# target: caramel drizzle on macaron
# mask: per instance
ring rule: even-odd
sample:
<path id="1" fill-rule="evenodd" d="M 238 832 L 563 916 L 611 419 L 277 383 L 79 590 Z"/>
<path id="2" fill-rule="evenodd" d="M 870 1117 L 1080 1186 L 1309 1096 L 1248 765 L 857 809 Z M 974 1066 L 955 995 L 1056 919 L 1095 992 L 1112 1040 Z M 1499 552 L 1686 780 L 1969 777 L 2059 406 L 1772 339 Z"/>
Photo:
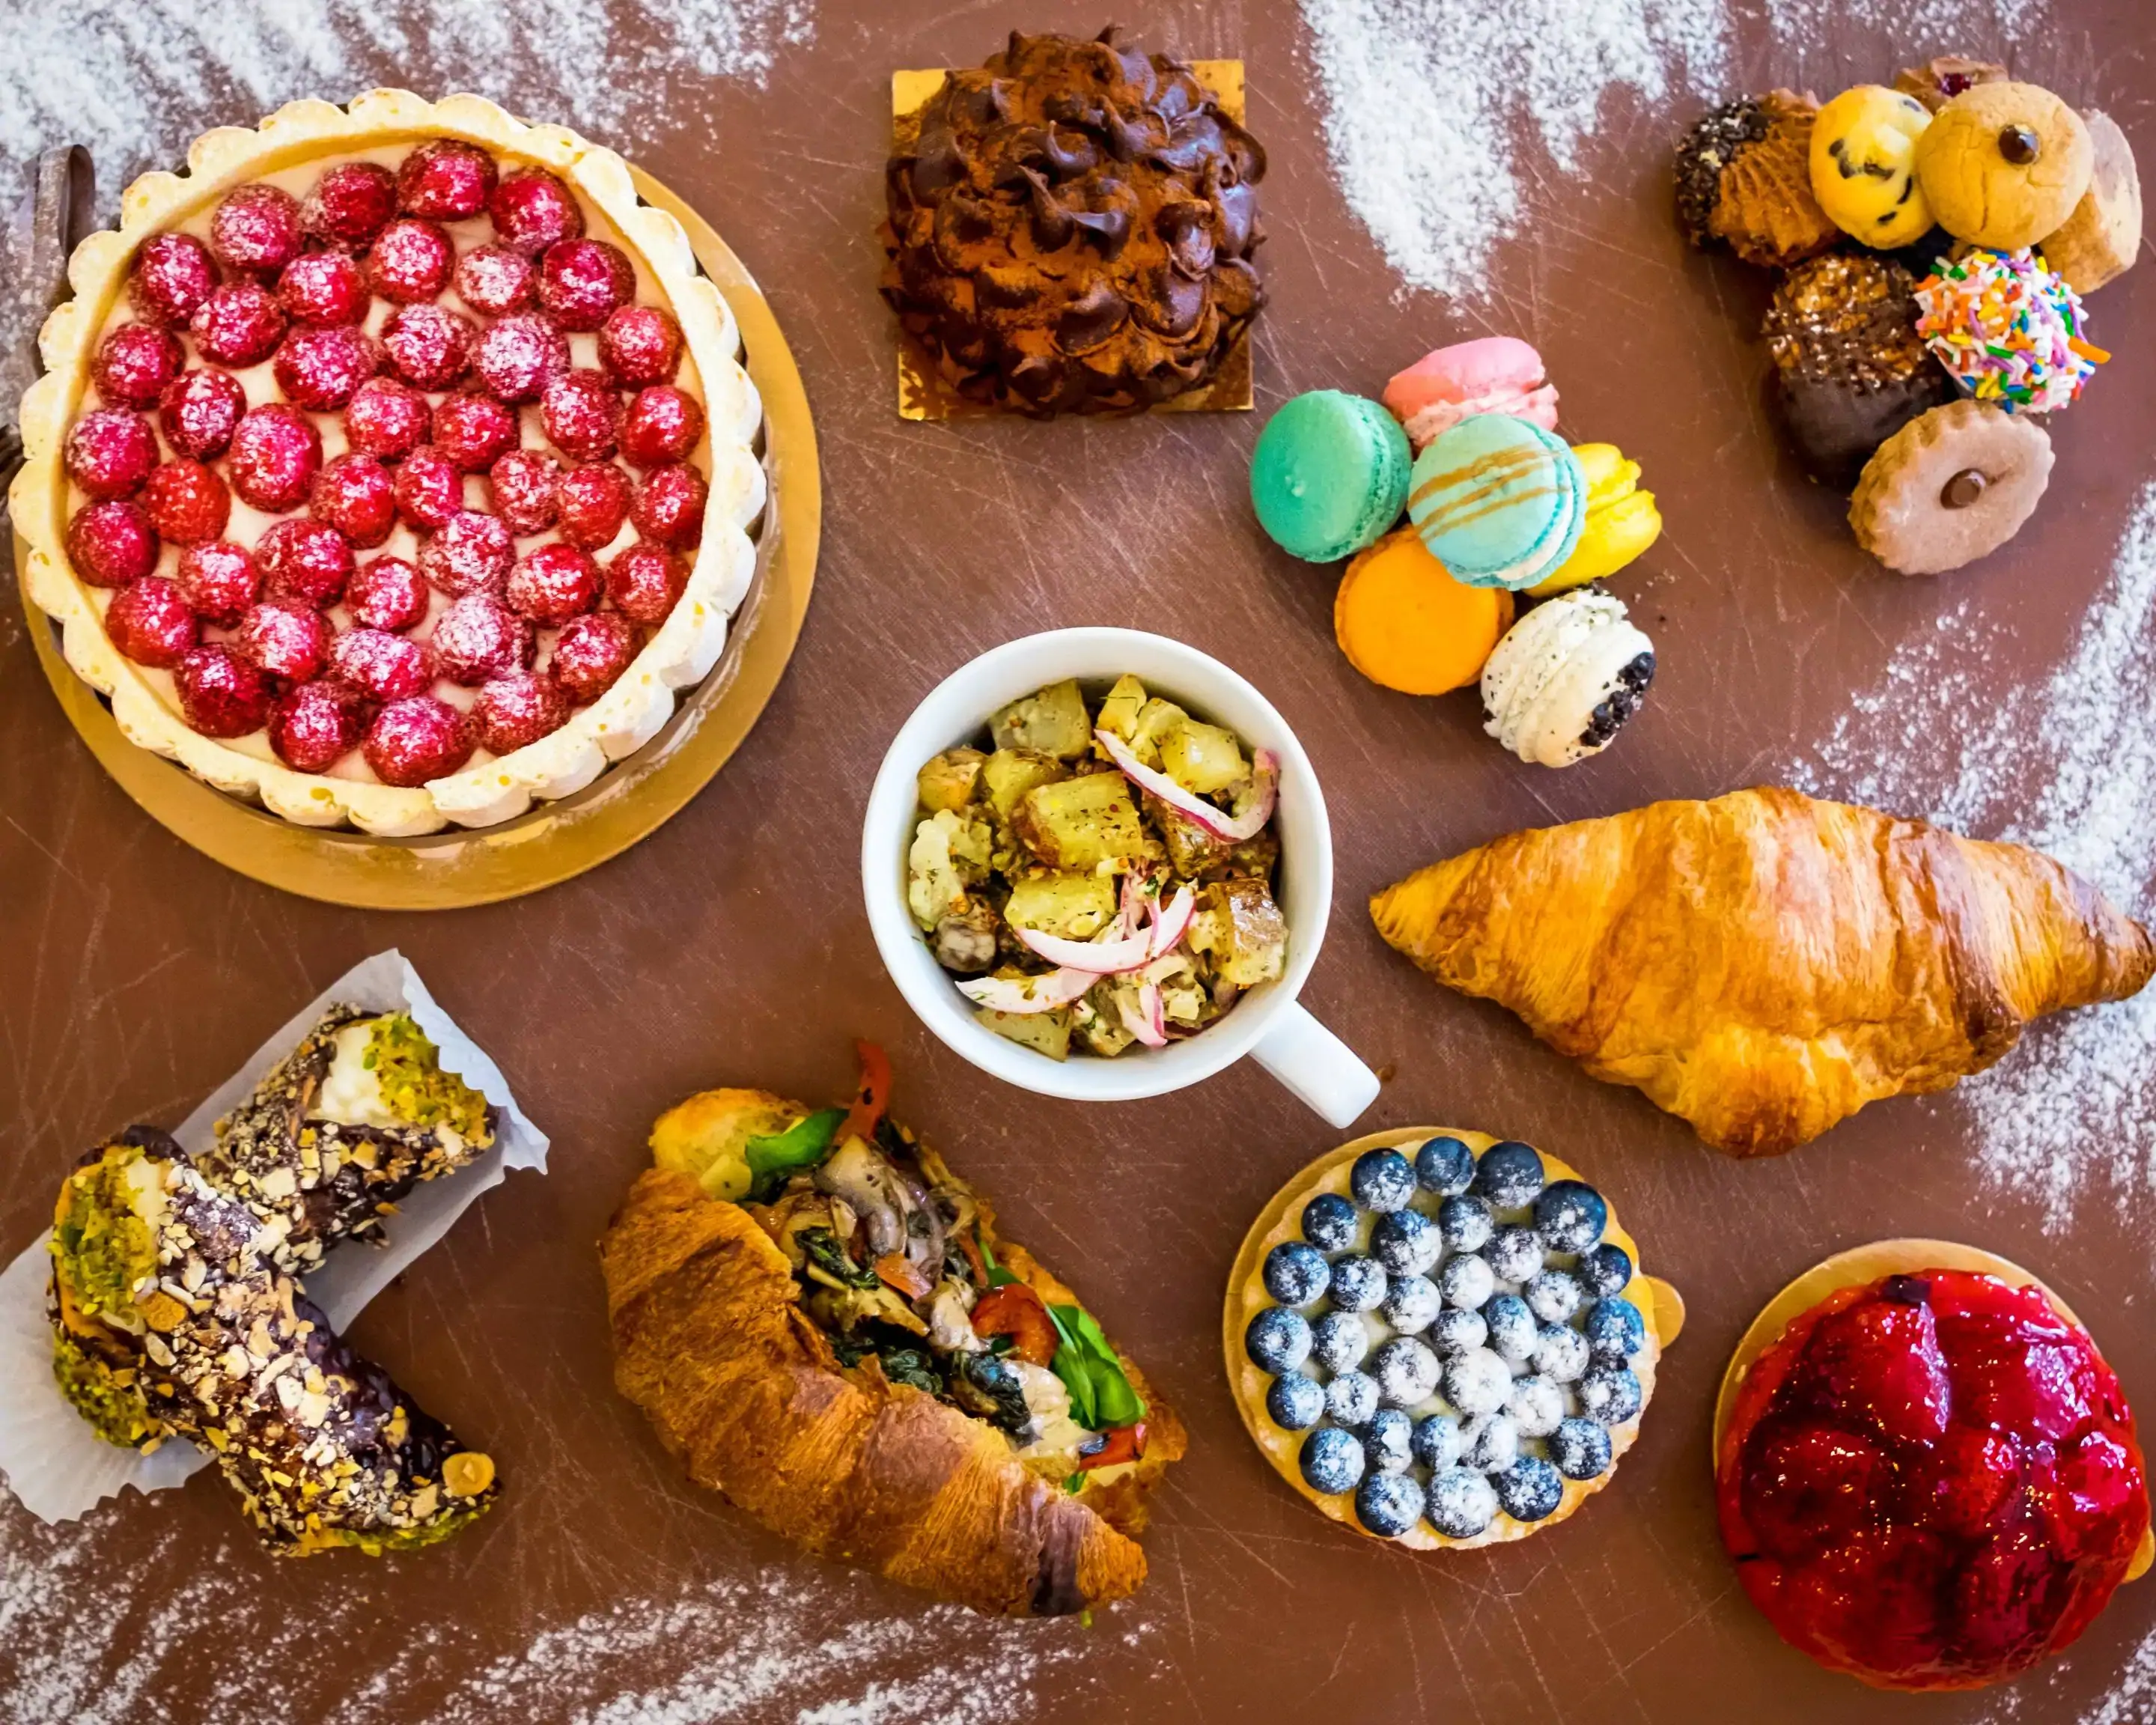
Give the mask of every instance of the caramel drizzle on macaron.
<path id="1" fill-rule="evenodd" d="M 1466 466 L 1434 474 L 1413 492 L 1408 502 L 1410 510 L 1435 492 L 1448 487 L 1464 487 L 1463 494 L 1441 511 L 1441 524 L 1447 531 L 1464 526 L 1508 506 L 1558 493 L 1554 482 L 1502 495 L 1505 489 L 1537 466 L 1554 475 L 1555 462 L 1548 450 L 1539 448 L 1516 448 L 1480 456 Z"/>

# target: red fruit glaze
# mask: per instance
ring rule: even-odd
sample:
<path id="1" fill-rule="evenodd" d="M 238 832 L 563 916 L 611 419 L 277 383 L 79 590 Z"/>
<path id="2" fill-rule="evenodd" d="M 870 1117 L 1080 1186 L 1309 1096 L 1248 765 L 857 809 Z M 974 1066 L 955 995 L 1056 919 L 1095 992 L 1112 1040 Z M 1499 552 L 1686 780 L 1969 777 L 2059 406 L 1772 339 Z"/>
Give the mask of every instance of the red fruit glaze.
<path id="1" fill-rule="evenodd" d="M 218 271 L 207 248 L 196 238 L 184 234 L 162 234 L 146 240 L 139 250 L 130 282 L 130 300 L 138 316 L 154 324 L 172 328 L 187 323 L 218 283 Z"/>
<path id="2" fill-rule="evenodd" d="M 404 305 L 391 315 L 382 328 L 382 340 L 395 376 L 416 388 L 430 392 L 445 390 L 457 383 L 470 368 L 477 330 L 469 319 L 433 303 Z"/>
<path id="3" fill-rule="evenodd" d="M 440 529 L 465 506 L 462 470 L 445 455 L 429 444 L 413 450 L 397 470 L 393 492 L 399 516 L 417 531 L 429 532 Z"/>
<path id="4" fill-rule="evenodd" d="M 508 530 L 497 518 L 475 511 L 464 510 L 453 516 L 420 547 L 417 567 L 432 586 L 454 597 L 475 594 L 499 594 L 505 584 L 512 561 L 512 545 Z"/>
<path id="5" fill-rule="evenodd" d="M 548 379 L 541 395 L 541 419 L 549 441 L 574 460 L 603 459 L 613 453 L 617 443 L 621 408 L 616 393 L 604 374 L 596 370 L 577 368 Z"/>
<path id="6" fill-rule="evenodd" d="M 239 187 L 225 197 L 213 214 L 209 244 L 214 256 L 228 268 L 263 275 L 279 273 L 299 254 L 304 234 L 300 204 L 285 191 L 264 182 Z"/>
<path id="7" fill-rule="evenodd" d="M 397 521 L 395 482 L 390 470 L 373 456 L 349 452 L 330 461 L 316 474 L 310 489 L 309 510 L 312 516 L 332 526 L 353 548 L 372 549 L 386 542 Z"/>
<path id="8" fill-rule="evenodd" d="M 630 514 L 639 532 L 645 537 L 677 550 L 691 548 L 701 542 L 708 487 L 701 474 L 693 467 L 684 465 L 658 468 L 649 474 L 636 488 Z"/>
<path id="9" fill-rule="evenodd" d="M 330 675 L 377 702 L 398 700 L 424 692 L 432 685 L 434 675 L 428 649 L 408 637 L 378 629 L 355 628 L 338 634 L 331 644 L 327 660 Z"/>
<path id="10" fill-rule="evenodd" d="M 334 680 L 318 680 L 293 689 L 278 702 L 269 721 L 270 743 L 277 757 L 297 772 L 325 773 L 360 743 L 365 727 L 365 702 L 356 691 Z"/>
<path id="11" fill-rule="evenodd" d="M 205 621 L 224 628 L 234 625 L 259 598 L 261 580 L 250 553 L 234 542 L 221 541 L 187 547 L 179 556 L 174 582 L 192 610 Z"/>
<path id="12" fill-rule="evenodd" d="M 471 713 L 481 744 L 495 755 L 506 754 L 538 741 L 557 728 L 569 718 L 572 708 L 566 694 L 549 674 L 517 671 L 490 680 L 480 689 Z"/>
<path id="13" fill-rule="evenodd" d="M 476 686 L 501 674 L 531 665 L 536 644 L 530 625 L 488 594 L 474 593 L 454 600 L 436 621 L 429 644 L 438 673 L 465 686 Z"/>
<path id="14" fill-rule="evenodd" d="M 463 768 L 475 746 L 473 727 L 465 714 L 435 696 L 421 695 L 383 706 L 368 726 L 362 745 L 367 763 L 385 784 L 413 788 Z"/>
<path id="15" fill-rule="evenodd" d="M 475 216 L 484 208 L 496 184 L 497 172 L 492 157 L 477 146 L 457 139 L 434 139 L 420 144 L 399 164 L 396 182 L 399 208 L 405 213 L 439 221 L 455 221 Z"/>
<path id="16" fill-rule="evenodd" d="M 300 506 L 321 464 L 321 439 L 312 421 L 295 408 L 283 403 L 266 403 L 246 410 L 232 435 L 228 470 L 232 487 L 243 501 L 265 512 L 281 513 Z"/>
<path id="17" fill-rule="evenodd" d="M 525 313 L 504 317 L 487 328 L 477 343 L 476 366 L 485 389 L 499 401 L 512 404 L 537 399 L 548 379 L 569 371 L 572 362 L 568 342 L 550 318 L 541 313 Z"/>
<path id="18" fill-rule="evenodd" d="M 280 305 L 295 323 L 327 328 L 362 322 L 371 302 L 362 268 L 351 256 L 338 251 L 306 253 L 293 259 L 280 274 L 275 291 Z"/>
<path id="19" fill-rule="evenodd" d="M 454 244 L 438 225 L 423 218 L 406 217 L 388 223 L 376 239 L 367 255 L 367 275 L 373 291 L 399 303 L 416 303 L 437 299 L 448 285 L 455 261 Z"/>
<path id="20" fill-rule="evenodd" d="M 274 295 L 256 281 L 230 282 L 214 289 L 196 310 L 188 326 L 202 356 L 221 365 L 245 368 L 268 358 L 275 350 L 287 327 L 287 316 Z"/>
<path id="21" fill-rule="evenodd" d="M 496 459 L 517 445 L 521 429 L 515 412 L 491 398 L 473 391 L 447 395 L 436 405 L 432 418 L 431 442 L 436 449 L 464 472 L 475 472 L 489 469 Z"/>
<path id="22" fill-rule="evenodd" d="M 504 245 L 533 256 L 564 239 L 579 236 L 583 231 L 583 217 L 573 195 L 562 182 L 545 170 L 524 167 L 502 177 L 487 205 L 499 239 Z"/>
<path id="23" fill-rule="evenodd" d="M 131 410 L 104 408 L 83 414 L 70 429 L 64 445 L 64 461 L 68 474 L 82 490 L 95 500 L 129 496 L 141 488 L 158 459 L 157 439 L 146 418 Z"/>
<path id="24" fill-rule="evenodd" d="M 600 328 L 612 312 L 632 300 L 635 292 L 634 270 L 627 255 L 618 248 L 602 240 L 581 238 L 564 240 L 549 248 L 542 257 L 538 293 L 542 305 L 565 330 L 593 332 Z"/>
<path id="25" fill-rule="evenodd" d="M 241 737 L 264 726 L 272 705 L 272 687 L 259 670 L 226 646 L 214 644 L 198 647 L 186 655 L 174 673 L 175 687 L 185 721 L 198 733 L 213 738 L 227 739 Z"/>
<path id="26" fill-rule="evenodd" d="M 634 465 L 648 469 L 683 461 L 703 436 L 706 421 L 702 408 L 693 397 L 670 384 L 658 384 L 643 388 L 632 398 L 623 418 L 619 437 L 623 455 Z"/>
<path id="27" fill-rule="evenodd" d="M 591 551 L 603 549 L 618 536 L 629 516 L 633 492 L 629 475 L 609 463 L 596 462 L 572 467 L 562 475 L 559 487 L 559 522 L 562 536 L 569 542 Z"/>
<path id="28" fill-rule="evenodd" d="M 323 610 L 338 602 L 355 568 L 352 547 L 331 526 L 312 519 L 299 517 L 276 521 L 263 532 L 253 551 L 267 599 L 300 608 Z"/>
<path id="29" fill-rule="evenodd" d="M 303 202 L 302 219 L 307 231 L 333 247 L 356 250 L 368 244 L 396 212 L 396 180 L 388 169 L 373 162 L 347 162 L 328 168 Z"/>
<path id="30" fill-rule="evenodd" d="M 636 628 L 619 614 L 609 611 L 588 614 L 569 621 L 556 640 L 548 668 L 575 705 L 583 706 L 598 699 L 614 683 L 633 660 L 639 646 Z"/>
<path id="31" fill-rule="evenodd" d="M 193 460 L 182 459 L 164 464 L 151 474 L 141 496 L 152 527 L 161 537 L 182 546 L 217 540 L 223 532 L 230 516 L 231 497 L 224 480 L 210 467 Z"/>
<path id="32" fill-rule="evenodd" d="M 331 639 L 329 625 L 319 612 L 303 606 L 266 601 L 254 607 L 240 619 L 231 644 L 235 652 L 265 674 L 289 685 L 311 680 L 322 670 Z"/>
<path id="33" fill-rule="evenodd" d="M 92 502 L 73 516 L 67 530 L 65 543 L 69 558 L 78 576 L 91 585 L 112 588 L 123 588 L 150 573 L 158 562 L 159 542 L 146 510 L 136 501 L 117 499 Z"/>
<path id="34" fill-rule="evenodd" d="M 278 385 L 285 398 L 300 407 L 321 413 L 345 408 L 360 387 L 382 367 L 382 347 L 358 327 L 345 326 L 323 328 L 299 328 L 286 336 L 277 349 L 273 370 Z"/>
<path id="35" fill-rule="evenodd" d="M 622 385 L 636 388 L 670 382 L 678 368 L 684 342 L 679 325 L 669 311 L 654 306 L 627 304 L 613 311 L 598 331 L 598 351 L 603 367 Z"/>
<path id="36" fill-rule="evenodd" d="M 185 355 L 180 342 L 170 332 L 148 322 L 135 321 L 116 326 L 102 339 L 92 364 L 92 380 L 102 402 L 111 408 L 154 408 L 163 389 L 184 368 Z"/>
<path id="37" fill-rule="evenodd" d="M 167 669 L 175 668 L 198 643 L 198 621 L 177 588 L 172 582 L 151 575 L 116 594 L 105 615 L 105 627 L 115 646 L 126 657 L 140 665 Z"/>
<path id="38" fill-rule="evenodd" d="M 167 439 L 181 455 L 208 461 L 225 452 L 248 406 L 244 388 L 230 373 L 213 367 L 185 371 L 163 389 L 158 404 L 159 425 Z"/>
<path id="39" fill-rule="evenodd" d="M 396 632 L 412 628 L 425 617 L 429 608 L 431 590 L 413 564 L 400 557 L 384 556 L 359 567 L 346 584 L 344 603 L 356 626 Z"/>
<path id="40" fill-rule="evenodd" d="M 1917 1690 L 1971 1687 L 2012 1676 L 2073 1641 L 2121 1581 L 2149 1523 L 2148 1502 L 2133 1420 L 2116 1379 L 2086 1333 L 2059 1316 L 2041 1291 L 1968 1272 L 1933 1270 L 1839 1291 L 1794 1322 L 1746 1376 L 1722 1445 L 1717 1486 L 1722 1534 L 1748 1593 L 1784 1638 L 1824 1665 L 1881 1687 Z"/>
<path id="41" fill-rule="evenodd" d="M 430 428 L 432 408 L 422 394 L 393 378 L 377 377 L 361 385 L 344 412 L 346 441 L 353 450 L 373 455 L 388 464 L 402 460 L 426 441 Z"/>
<path id="42" fill-rule="evenodd" d="M 514 449 L 501 456 L 489 470 L 489 489 L 494 511 L 515 535 L 526 536 L 543 532 L 555 524 L 559 514 L 559 468 L 553 459 L 541 450 Z"/>
<path id="43" fill-rule="evenodd" d="M 529 308 L 536 303 L 536 270 L 530 257 L 504 245 L 490 244 L 474 249 L 461 257 L 454 273 L 454 289 L 472 311 L 487 317 L 498 317 Z"/>
<path id="44" fill-rule="evenodd" d="M 516 564 L 508 579 L 505 595 L 511 609 L 540 624 L 559 624 L 593 608 L 603 588 L 599 567 L 588 552 L 557 542 L 538 546 Z"/>
<path id="45" fill-rule="evenodd" d="M 685 588 L 686 572 L 680 559 L 661 547 L 639 540 L 622 549 L 606 567 L 606 594 L 614 607 L 634 622 L 654 626 L 665 621 Z"/>

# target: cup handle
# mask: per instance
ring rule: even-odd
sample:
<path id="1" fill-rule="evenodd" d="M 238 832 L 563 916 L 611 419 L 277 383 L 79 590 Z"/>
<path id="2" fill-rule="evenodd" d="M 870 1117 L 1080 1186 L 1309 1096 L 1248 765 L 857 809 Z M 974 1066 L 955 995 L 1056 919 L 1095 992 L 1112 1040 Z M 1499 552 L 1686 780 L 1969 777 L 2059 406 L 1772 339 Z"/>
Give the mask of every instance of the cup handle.
<path id="1" fill-rule="evenodd" d="M 1291 1001 L 1250 1052 L 1270 1075 L 1335 1128 L 1346 1128 L 1376 1100 L 1381 1085 L 1378 1077 L 1348 1046 L 1299 1004 Z"/>

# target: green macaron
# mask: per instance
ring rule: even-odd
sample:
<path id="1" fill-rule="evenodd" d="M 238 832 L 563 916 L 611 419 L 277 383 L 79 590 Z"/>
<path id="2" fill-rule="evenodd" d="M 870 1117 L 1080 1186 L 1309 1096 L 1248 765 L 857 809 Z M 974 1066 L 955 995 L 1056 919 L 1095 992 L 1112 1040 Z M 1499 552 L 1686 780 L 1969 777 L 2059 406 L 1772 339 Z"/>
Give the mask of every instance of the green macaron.
<path id="1" fill-rule="evenodd" d="M 1413 456 L 1404 429 L 1378 402 L 1334 390 L 1318 390 L 1291 398 L 1273 414 L 1258 439 L 1251 469 L 1251 496 L 1260 525 L 1283 549 L 1303 560 L 1325 563 L 1347 557 L 1375 542 L 1398 518 L 1405 503 Z"/>

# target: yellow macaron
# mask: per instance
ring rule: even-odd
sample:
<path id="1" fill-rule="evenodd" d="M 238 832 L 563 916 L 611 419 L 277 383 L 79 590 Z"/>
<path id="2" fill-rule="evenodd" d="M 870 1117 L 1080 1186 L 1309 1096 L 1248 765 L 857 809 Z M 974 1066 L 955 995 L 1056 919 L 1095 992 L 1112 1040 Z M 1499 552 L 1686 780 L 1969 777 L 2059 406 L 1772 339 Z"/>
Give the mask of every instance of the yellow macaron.
<path id="1" fill-rule="evenodd" d="M 1576 445 L 1573 451 L 1587 478 L 1589 488 L 1585 522 L 1574 552 L 1549 577 L 1528 592 L 1538 599 L 1607 578 L 1635 560 L 1656 542 L 1663 524 L 1652 492 L 1640 488 L 1640 466 L 1609 443 Z"/>

